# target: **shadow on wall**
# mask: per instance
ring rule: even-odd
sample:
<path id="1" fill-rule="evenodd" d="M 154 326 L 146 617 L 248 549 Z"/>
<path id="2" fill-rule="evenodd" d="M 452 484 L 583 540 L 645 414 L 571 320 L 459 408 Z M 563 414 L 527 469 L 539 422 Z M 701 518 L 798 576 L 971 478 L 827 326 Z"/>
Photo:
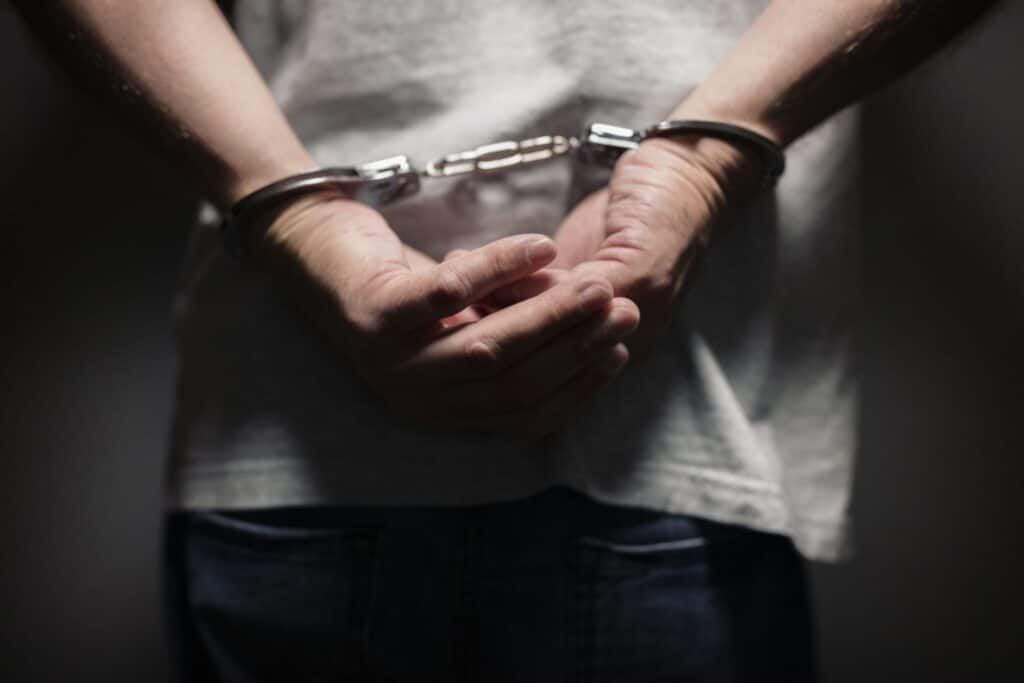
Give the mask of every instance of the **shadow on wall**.
<path id="1" fill-rule="evenodd" d="M 1015 66 L 1024 62 L 1016 29 L 1024 25 L 1024 2 L 1009 2 L 959 46 L 898 87 L 872 100 L 865 114 L 870 211 L 866 241 L 868 312 L 865 355 L 866 387 L 857 500 L 859 558 L 849 566 L 814 569 L 825 681 L 988 680 L 1024 671 L 1015 619 L 1024 605 L 1019 577 L 1021 513 L 1015 504 L 1024 475 L 1016 417 L 1024 404 L 1024 272 L 1024 192 L 1020 191 L 1024 170 L 1024 99 Z M 0 171 L 7 247 L 0 302 L 5 313 L 0 428 L 6 445 L 0 520 L 8 550 L 0 572 L 0 679 L 7 681 L 93 680 L 166 681 L 158 612 L 159 488 L 168 430 L 174 369 L 169 317 L 178 264 L 191 214 L 192 198 L 160 160 L 139 149 L 36 56 L 10 8 L 0 9 L 0 84 L 9 96 L 0 114 L 0 137 L 7 161 Z"/>
<path id="2" fill-rule="evenodd" d="M 157 609 L 160 478 L 170 415 L 173 363 L 169 318 L 177 268 L 192 210 L 190 197 L 159 160 L 141 151 L 35 53 L 11 8 L 0 7 L 0 86 L 7 95 L 0 111 L 0 144 L 5 160 L 0 170 L 5 248 L 0 304 L 5 320 L 0 342 L 0 420 L 5 466 L 0 501 L 0 532 L 6 540 L 0 579 L 0 680 L 13 682 L 67 680 L 162 681 L 166 667 Z"/>
<path id="3" fill-rule="evenodd" d="M 1024 96 L 1017 65 L 1024 63 L 1019 31 L 1024 24 L 1024 2 L 1006 2 L 969 36 L 908 80 L 874 98 L 865 109 L 868 218 L 865 236 L 867 311 L 861 444 L 854 500 L 858 557 L 849 567 L 815 567 L 823 661 L 829 682 L 1015 680 L 1024 676 L 1024 655 L 1019 646 L 1019 616 L 1024 606 L 1019 498 L 1024 475 L 1019 419 L 1024 403 L 1024 214 Z"/>

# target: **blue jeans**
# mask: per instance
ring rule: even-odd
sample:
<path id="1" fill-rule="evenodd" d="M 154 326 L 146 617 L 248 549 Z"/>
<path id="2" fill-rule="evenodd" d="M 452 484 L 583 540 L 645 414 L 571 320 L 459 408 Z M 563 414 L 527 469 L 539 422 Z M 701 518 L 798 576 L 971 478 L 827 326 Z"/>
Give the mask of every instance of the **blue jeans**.
<path id="1" fill-rule="evenodd" d="M 801 682 L 815 680 L 809 601 L 801 561 L 787 538 L 682 516 L 602 504 L 562 486 L 519 501 L 460 508 L 390 507 L 295 508 L 223 513 L 191 512 L 170 514 L 166 521 L 166 585 L 172 638 L 183 681 L 366 681 L 521 682 L 772 681 Z"/>

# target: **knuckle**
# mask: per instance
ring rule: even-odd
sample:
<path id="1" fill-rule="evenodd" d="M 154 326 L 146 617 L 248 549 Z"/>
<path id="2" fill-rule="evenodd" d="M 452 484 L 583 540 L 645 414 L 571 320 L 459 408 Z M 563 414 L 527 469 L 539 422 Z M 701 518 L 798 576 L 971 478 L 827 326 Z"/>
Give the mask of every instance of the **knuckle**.
<path id="1" fill-rule="evenodd" d="M 502 355 L 500 345 L 494 337 L 484 336 L 471 339 L 464 345 L 463 354 L 466 362 L 471 369 L 478 372 L 488 372 L 499 369 Z"/>
<path id="2" fill-rule="evenodd" d="M 595 313 L 594 307 L 590 304 L 588 299 L 584 299 L 581 295 L 574 293 L 570 296 L 565 296 L 550 305 L 547 325 L 554 327 L 562 335 L 579 335 L 579 331 L 575 329 L 570 330 L 565 328 Z"/>
<path id="3" fill-rule="evenodd" d="M 600 276 L 592 273 L 573 273 L 564 283 L 565 285 L 573 288 L 579 292 L 592 285 L 605 286 L 607 282 L 606 278 Z"/>
<path id="4" fill-rule="evenodd" d="M 588 277 L 566 282 L 563 286 L 551 290 L 551 296 L 545 298 L 544 304 L 546 308 L 544 312 L 547 319 L 552 322 L 574 318 L 584 313 L 588 310 L 587 304 L 589 299 L 595 296 L 599 297 L 611 291 L 610 286 L 604 286 L 600 280 L 596 280 L 592 277 Z"/>
<path id="5" fill-rule="evenodd" d="M 556 293 L 551 296 L 541 297 L 536 300 L 536 305 L 539 309 L 538 313 L 543 325 L 549 325 L 559 321 L 571 315 L 574 306 L 573 301 L 566 293 Z"/>
<path id="6" fill-rule="evenodd" d="M 506 276 L 515 272 L 519 269 L 523 260 L 522 255 L 523 249 L 511 248 L 498 249 L 491 258 L 491 268 L 496 277 L 501 277 Z"/>
<path id="7" fill-rule="evenodd" d="M 552 317 L 559 319 L 566 319 L 575 318 L 593 313 L 612 299 L 613 293 L 612 287 L 605 279 L 587 275 L 566 283 L 557 296 L 553 297 L 553 304 Z"/>
<path id="8" fill-rule="evenodd" d="M 571 272 L 560 269 L 544 271 L 543 275 L 538 277 L 544 277 L 545 289 L 550 289 L 559 285 L 562 285 L 570 281 L 574 276 Z"/>
<path id="9" fill-rule="evenodd" d="M 472 284 L 463 270 L 450 264 L 448 267 L 440 267 L 433 290 L 430 295 L 431 304 L 441 307 L 445 307 L 459 304 L 467 300 L 472 295 Z"/>

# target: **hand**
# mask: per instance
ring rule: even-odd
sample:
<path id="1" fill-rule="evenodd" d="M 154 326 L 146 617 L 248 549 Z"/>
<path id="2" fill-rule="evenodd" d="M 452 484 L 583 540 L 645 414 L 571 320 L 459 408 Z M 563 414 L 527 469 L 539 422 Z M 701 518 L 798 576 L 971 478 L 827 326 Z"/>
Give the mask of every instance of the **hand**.
<path id="1" fill-rule="evenodd" d="M 344 348 L 365 380 L 399 413 L 436 427 L 539 435 L 555 429 L 577 405 L 622 369 L 629 355 L 620 340 L 637 325 L 638 313 L 631 301 L 613 298 L 611 285 L 600 275 L 576 274 L 534 297 L 482 317 L 472 306 L 496 289 L 535 272 L 556 258 L 553 241 L 539 234 L 509 237 L 433 265 L 403 246 L 378 212 L 337 195 L 317 195 L 294 202 L 272 220 L 264 238 L 252 248 L 256 260 L 286 281 L 323 329 Z"/>
<path id="2" fill-rule="evenodd" d="M 555 238 L 559 253 L 552 267 L 570 269 L 576 274 L 606 278 L 613 286 L 615 294 L 635 301 L 640 308 L 642 321 L 636 333 L 630 337 L 629 346 L 635 357 L 649 352 L 659 332 L 668 324 L 674 304 L 693 261 L 693 256 L 719 215 L 724 204 L 722 175 L 717 164 L 723 169 L 734 159 L 726 149 L 716 150 L 724 156 L 720 160 L 697 154 L 694 148 L 664 139 L 651 139 L 619 158 L 608 187 L 589 195 L 565 218 Z M 557 275 L 544 271 L 547 277 L 557 279 Z"/>

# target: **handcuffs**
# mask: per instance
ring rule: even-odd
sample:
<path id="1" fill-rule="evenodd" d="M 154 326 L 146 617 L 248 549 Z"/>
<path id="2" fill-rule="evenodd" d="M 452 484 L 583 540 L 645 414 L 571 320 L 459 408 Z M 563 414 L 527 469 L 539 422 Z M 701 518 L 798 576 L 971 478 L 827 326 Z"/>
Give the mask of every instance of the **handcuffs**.
<path id="1" fill-rule="evenodd" d="M 772 140 L 743 127 L 712 121 L 677 120 L 661 122 L 641 131 L 602 123 L 591 123 L 579 138 L 553 135 L 492 143 L 435 159 L 418 171 L 406 156 L 396 156 L 351 166 L 323 168 L 287 177 L 248 194 L 233 205 L 220 225 L 225 250 L 236 257 L 241 255 L 246 241 L 241 233 L 247 225 L 247 219 L 289 198 L 326 188 L 339 188 L 347 197 L 374 207 L 381 207 L 415 194 L 420 190 L 422 178 L 445 178 L 467 174 L 478 175 L 500 172 L 569 155 L 584 163 L 611 168 L 624 153 L 637 147 L 647 138 L 697 134 L 720 139 L 755 150 L 762 160 L 764 187 L 771 187 L 785 170 L 785 158 L 781 147 Z"/>

